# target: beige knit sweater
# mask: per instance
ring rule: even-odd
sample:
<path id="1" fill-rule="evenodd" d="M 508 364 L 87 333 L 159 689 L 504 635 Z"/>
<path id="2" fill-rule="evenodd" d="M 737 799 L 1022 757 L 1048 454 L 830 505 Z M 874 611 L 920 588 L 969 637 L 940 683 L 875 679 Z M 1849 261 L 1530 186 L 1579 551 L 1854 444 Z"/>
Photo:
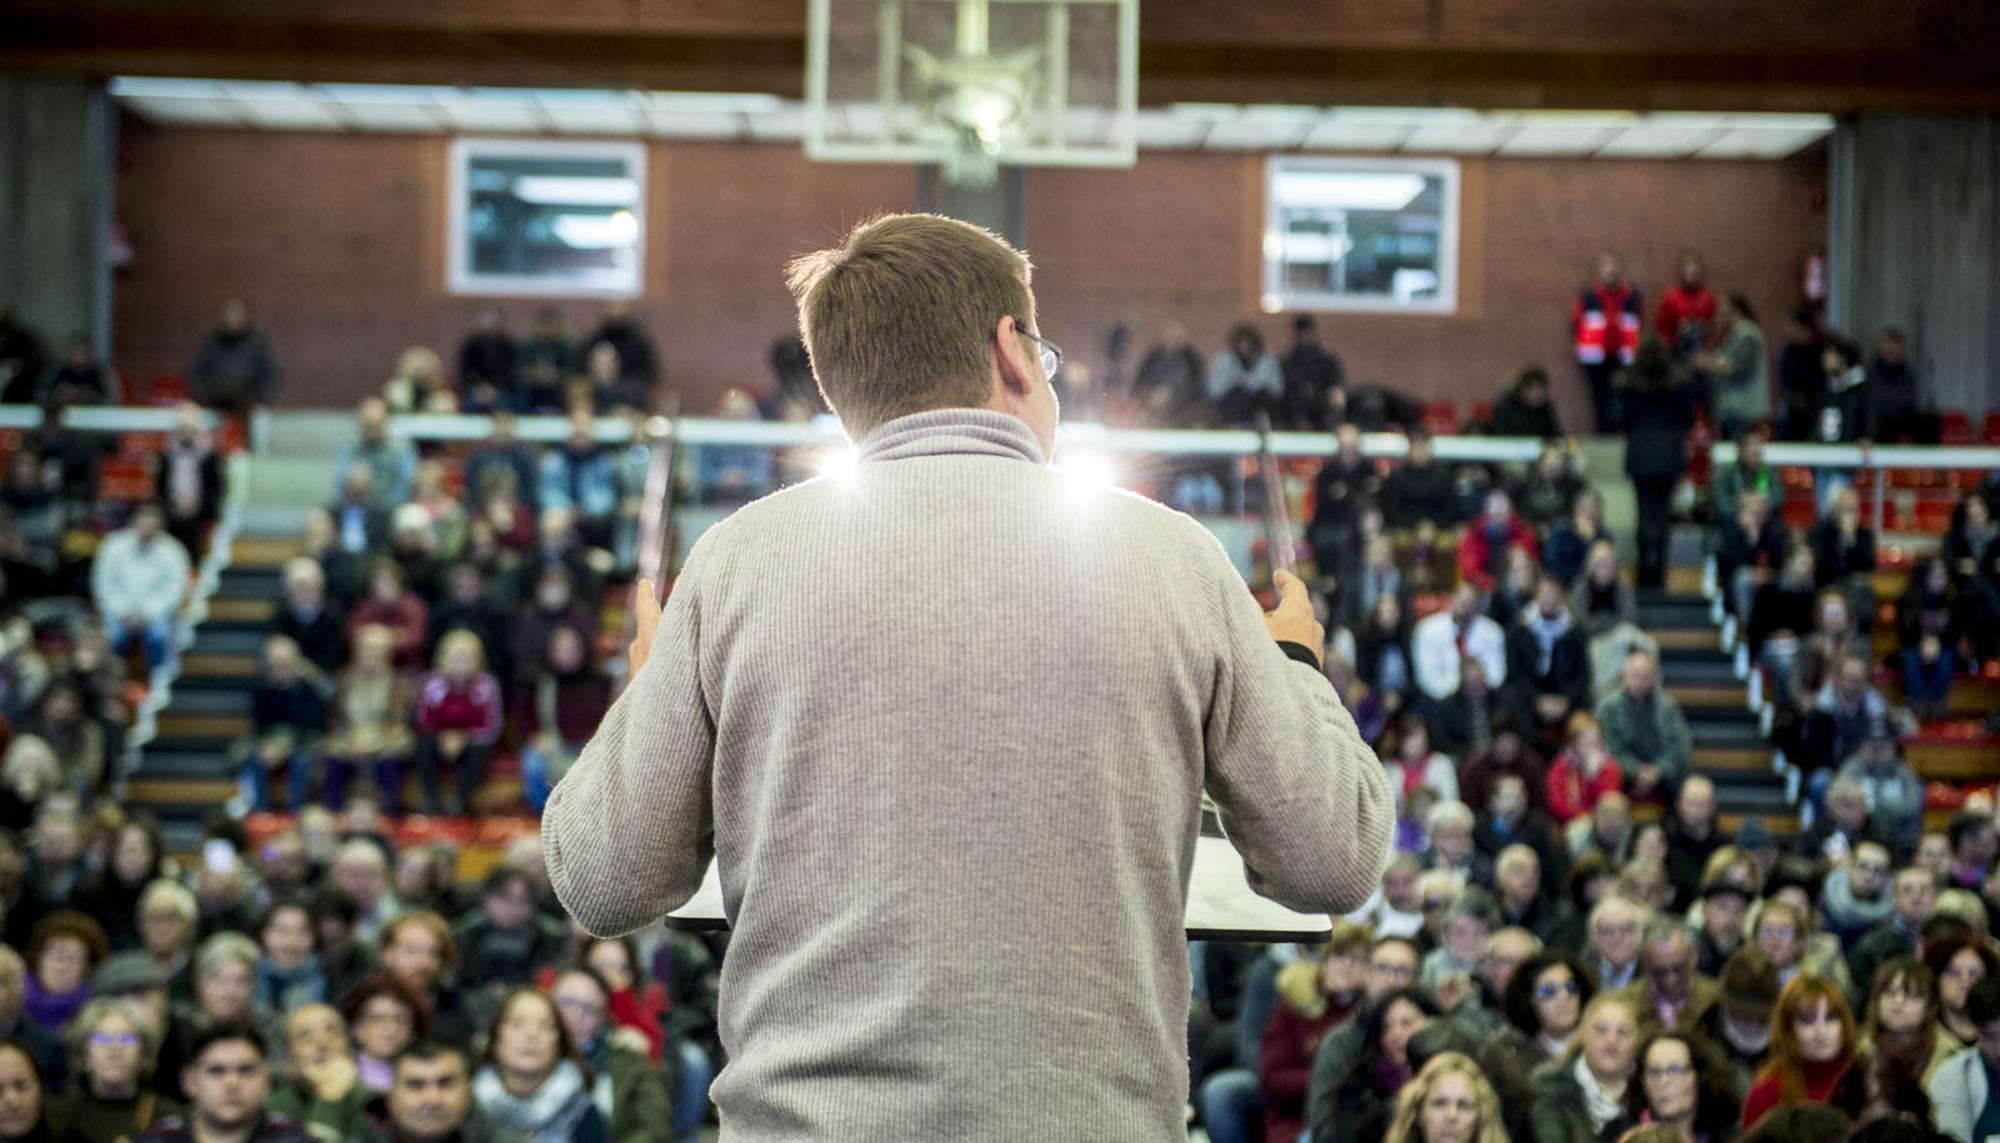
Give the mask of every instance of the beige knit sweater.
<path id="1" fill-rule="evenodd" d="M 1346 913 L 1371 895 L 1386 859 L 1394 809 L 1382 772 L 1324 677 L 1281 653 L 1222 547 L 1195 521 L 1128 493 L 1082 489 L 1050 466 L 1022 421 L 963 408 L 900 418 L 869 436 L 854 474 L 809 482 L 746 507 L 702 536 L 673 591 L 650 657 L 548 802 L 543 828 L 548 867 L 561 902 L 592 933 L 617 934 L 654 923 L 693 894 L 713 853 L 734 933 L 722 972 L 719 1028 L 730 1059 L 713 1088 L 726 1140 L 1116 1140 L 1182 1138 L 1190 972 L 1181 925 L 1205 787 L 1259 892 L 1303 912 Z"/>

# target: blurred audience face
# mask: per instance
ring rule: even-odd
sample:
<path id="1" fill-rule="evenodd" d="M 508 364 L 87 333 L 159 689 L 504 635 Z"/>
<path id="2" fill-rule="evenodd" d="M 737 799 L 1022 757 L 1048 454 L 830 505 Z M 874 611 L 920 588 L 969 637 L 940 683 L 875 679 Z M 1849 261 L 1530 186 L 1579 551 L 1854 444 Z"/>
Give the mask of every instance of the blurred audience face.
<path id="1" fill-rule="evenodd" d="M 623 991 L 633 988 L 635 984 L 635 973 L 629 951 L 622 941 L 615 940 L 596 940 L 591 943 L 585 954 L 584 963 L 595 972 L 615 991 Z"/>
<path id="2" fill-rule="evenodd" d="M 391 941 L 386 943 L 380 954 L 381 965 L 384 970 L 423 994 L 428 994 L 436 985 L 443 971 L 445 952 L 436 935 L 424 924 L 404 923 L 396 927 Z"/>
<path id="3" fill-rule="evenodd" d="M 1580 984 L 1570 966 L 1558 964 L 1544 968 L 1535 980 L 1533 998 L 1536 1018 L 1544 1033 L 1556 1037 L 1568 1036 L 1576 1027 L 1581 1013 Z"/>
<path id="4" fill-rule="evenodd" d="M 141 1030 L 122 1012 L 106 1011 L 85 1038 L 86 1050 L 85 1068 L 92 1092 L 101 1098 L 120 1098 L 135 1092 L 140 1080 L 143 1044 Z"/>
<path id="5" fill-rule="evenodd" d="M 365 914 L 374 908 L 386 890 L 385 861 L 378 850 L 364 844 L 344 846 L 330 870 L 330 877 L 336 887 L 353 897 Z"/>
<path id="6" fill-rule="evenodd" d="M 510 997 L 496 1026 L 493 1056 L 503 1074 L 511 1078 L 537 1084 L 553 1070 L 560 1058 L 561 1043 L 558 1024 L 559 1017 L 552 1001 L 539 993 L 521 992 Z"/>
<path id="7" fill-rule="evenodd" d="M 1800 1013 L 1793 1023 L 1793 1031 L 1803 1056 L 1808 1062 L 1823 1063 L 1833 1061 L 1841 1056 L 1845 1048 L 1840 1020 L 1830 1005 L 1823 1002 L 1810 1010 Z"/>
<path id="8" fill-rule="evenodd" d="M 7 946 L 0 945 L 0 1024 L 11 1028 L 15 1020 L 20 1014 L 25 996 L 25 966 L 19 954 Z"/>
<path id="9" fill-rule="evenodd" d="M 1638 1031 L 1633 1012 L 1623 1003 L 1602 1003 L 1594 1006 L 1584 1020 L 1579 1033 L 1582 1039 L 1582 1054 L 1587 1066 L 1600 1081 L 1622 1082 L 1631 1078 L 1638 1038 Z"/>
<path id="10" fill-rule="evenodd" d="M 1496 861 L 1496 885 L 1503 904 L 1510 910 L 1517 912 L 1531 905 L 1539 890 L 1540 872 L 1540 859 L 1533 849 L 1525 845 L 1512 845 L 1503 850 Z"/>
<path id="11" fill-rule="evenodd" d="M 1619 279 L 1621 274 L 1621 266 L 1617 256 L 1608 252 L 1598 255 L 1595 266 L 1595 270 L 1598 281 L 1608 284 L 1616 283 Z"/>
<path id="12" fill-rule="evenodd" d="M 1391 860 L 1383 875 L 1382 884 L 1384 898 L 1390 907 L 1400 912 L 1410 913 L 1420 911 L 1422 904 L 1418 891 L 1419 868 L 1413 859 Z"/>
<path id="13" fill-rule="evenodd" d="M 196 983 L 197 1002 L 202 1013 L 209 1022 L 246 1022 L 250 1016 L 254 983 L 254 970 L 248 963 L 231 959 L 215 965 L 199 977 Z"/>
<path id="14" fill-rule="evenodd" d="M 1691 941 L 1683 934 L 1677 934 L 1668 939 L 1649 942 L 1644 951 L 1646 976 L 1658 998 L 1676 1004 L 1685 1002 L 1691 994 L 1696 964 L 1695 951 Z"/>
<path id="15" fill-rule="evenodd" d="M 392 1084 L 386 1098 L 387 1110 L 398 1139 L 412 1143 L 430 1143 L 450 1139 L 467 1120 L 472 1108 L 472 1096 L 465 1057 L 455 1048 L 429 1060 L 407 1057 L 397 1060 Z"/>
<path id="16" fill-rule="evenodd" d="M 111 871 L 118 881 L 127 885 L 138 885 L 152 875 L 157 855 L 150 835 L 143 827 L 128 824 L 119 830 L 111 852 Z"/>
<path id="17" fill-rule="evenodd" d="M 413 1014 L 402 1002 L 389 995 L 379 994 L 367 1000 L 357 1012 L 353 1034 L 355 1043 L 361 1052 L 374 1059 L 390 1060 L 412 1041 L 415 1029 Z"/>
<path id="18" fill-rule="evenodd" d="M 223 302 L 220 309 L 220 325 L 223 330 L 232 333 L 239 333 L 248 328 L 249 317 L 246 303 L 240 299 L 230 298 Z"/>
<path id="19" fill-rule="evenodd" d="M 1488 988 L 1497 996 L 1503 994 L 1518 966 L 1536 952 L 1538 942 L 1533 935 L 1521 928 L 1506 928 L 1495 934 L 1489 943 L 1481 964 L 1481 975 Z"/>
<path id="20" fill-rule="evenodd" d="M 1406 942 L 1398 940 L 1380 942 L 1371 950 L 1368 959 L 1367 992 L 1372 1000 L 1401 988 L 1407 987 L 1415 982 L 1419 966 L 1417 950 Z"/>
<path id="21" fill-rule="evenodd" d="M 1796 966 L 1802 954 L 1805 942 L 1797 913 L 1791 909 L 1776 909 L 1767 905 L 1757 925 L 1756 938 L 1758 945 L 1781 971 Z"/>
<path id="22" fill-rule="evenodd" d="M 1426 1093 L 1419 1117 L 1424 1143 L 1469 1143 L 1477 1137 L 1479 1128 L 1479 1110 L 1478 1093 L 1471 1078 L 1464 1071 L 1452 1070 L 1436 1075 Z"/>
<path id="23" fill-rule="evenodd" d="M 1949 876 L 1952 866 L 1952 856 L 1947 836 L 1939 832 L 1928 832 L 1921 837 L 1916 856 L 1917 864 L 1939 878 Z"/>
<path id="24" fill-rule="evenodd" d="M 1408 1068 L 1407 1048 L 1410 1038 L 1430 1024 L 1431 1018 L 1417 1006 L 1404 999 L 1398 999 L 1392 1002 L 1382 1021 L 1382 1054 L 1399 1068 Z"/>
<path id="25" fill-rule="evenodd" d="M 1676 814 L 1683 827 L 1693 836 L 1705 838 L 1713 826 L 1717 807 L 1713 782 L 1704 777 L 1694 776 L 1683 782 L 1676 800 Z"/>
<path id="26" fill-rule="evenodd" d="M 1742 941 L 1748 908 L 1748 898 L 1731 894 L 1718 894 L 1705 899 L 1703 906 L 1703 925 L 1712 942 L 1721 948 L 1733 950 Z"/>
<path id="27" fill-rule="evenodd" d="M 294 1068 L 303 1071 L 312 1071 L 348 1052 L 347 1029 L 339 1012 L 327 1004 L 310 1003 L 301 1006 L 287 1019 L 286 1028 L 289 1059 Z"/>
<path id="28" fill-rule="evenodd" d="M 36 978 L 43 992 L 66 994 L 81 988 L 87 983 L 90 964 L 88 948 L 82 940 L 68 936 L 58 936 L 45 943 L 36 966 Z"/>
<path id="29" fill-rule="evenodd" d="M 1912 1034 L 1922 1030 L 1929 1015 L 1928 997 L 1914 985 L 1907 975 L 1880 989 L 1877 995 L 1875 1013 L 1877 1023 L 1883 1032 L 1902 1035 Z"/>
<path id="30" fill-rule="evenodd" d="M 1444 945 L 1455 960 L 1462 964 L 1476 963 L 1484 956 L 1491 934 L 1486 924 L 1473 916 L 1462 914 L 1451 917 L 1444 926 Z"/>
<path id="31" fill-rule="evenodd" d="M 1349 1001 L 1366 987 L 1368 973 L 1368 959 L 1364 949 L 1355 947 L 1332 951 L 1322 958 L 1320 969 L 1320 987 L 1323 994 Z"/>
<path id="32" fill-rule="evenodd" d="M 1657 681 L 1657 665 L 1651 656 L 1642 653 L 1629 655 L 1621 671 L 1621 682 L 1626 693 L 1633 701 L 1643 701 L 1653 694 Z"/>
<path id="33" fill-rule="evenodd" d="M 1601 904 L 1590 921 L 1590 945 L 1593 952 L 1608 964 L 1621 968 L 1635 961 L 1639 951 L 1641 922 L 1638 908 L 1627 900 L 1612 898 Z"/>
<path id="34" fill-rule="evenodd" d="M 551 996 L 573 1043 L 586 1046 L 605 1027 L 609 1014 L 609 998 L 600 984 L 585 973 L 567 972 L 558 977 Z"/>
<path id="35" fill-rule="evenodd" d="M 1858 899 L 1876 900 L 1888 886 L 1891 869 L 1891 860 L 1888 850 L 1878 842 L 1864 841 L 1855 847 L 1848 863 L 1848 879 L 1851 890 Z"/>
<path id="36" fill-rule="evenodd" d="M 357 408 L 357 424 L 361 439 L 365 444 L 376 445 L 386 440 L 389 421 L 389 410 L 385 401 L 377 397 L 363 399 Z"/>
<path id="37" fill-rule="evenodd" d="M 1971 988 L 1986 977 L 1985 963 L 1975 950 L 1966 947 L 1953 955 L 1938 976 L 1938 985 L 1941 1005 L 1947 1012 L 1960 1013 L 1964 1011 Z"/>
<path id="38" fill-rule="evenodd" d="M 1675 1039 L 1664 1039 L 1651 1044 L 1641 1065 L 1646 1106 L 1655 1120 L 1676 1123 L 1691 1119 L 1696 1112 L 1698 1085 L 1692 1054 L 1687 1044 Z"/>
<path id="39" fill-rule="evenodd" d="M 1892 901 L 1897 916 L 1912 933 L 1922 928 L 1938 904 L 1938 885 L 1936 874 L 1920 864 L 1896 872 L 1896 887 Z"/>
<path id="40" fill-rule="evenodd" d="M 287 971 L 305 965 L 313 950 L 313 931 L 310 916 L 303 907 L 295 904 L 275 906 L 264 924 L 262 934 L 264 952 L 274 966 Z"/>
<path id="41" fill-rule="evenodd" d="M 0 1045 L 0 1137 L 15 1139 L 29 1139 L 43 1119 L 43 1085 L 33 1061 L 22 1046 L 12 1044 Z"/>
<path id="42" fill-rule="evenodd" d="M 213 1043 L 183 1071 L 183 1086 L 191 1101 L 194 1117 L 199 1121 L 193 1134 L 196 1138 L 223 1137 L 247 1131 L 262 1114 L 262 1104 L 269 1091 L 268 1074 L 264 1058 L 249 1044 L 240 1040 L 224 1040 Z"/>

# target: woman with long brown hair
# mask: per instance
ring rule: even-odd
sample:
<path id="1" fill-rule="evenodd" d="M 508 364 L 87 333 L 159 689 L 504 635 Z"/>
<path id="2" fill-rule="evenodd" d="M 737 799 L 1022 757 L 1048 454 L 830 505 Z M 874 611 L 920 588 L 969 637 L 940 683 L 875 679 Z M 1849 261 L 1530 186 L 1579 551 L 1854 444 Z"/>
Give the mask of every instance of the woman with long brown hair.
<path id="1" fill-rule="evenodd" d="M 1881 1067 L 1909 1077 L 1921 1087 L 1944 1059 L 1960 1050 L 1962 1045 L 1940 1026 L 1942 1007 L 1936 974 L 1915 956 L 1901 956 L 1884 963 L 1876 973 L 1863 1024 L 1860 1052 L 1874 1057 Z"/>
<path id="2" fill-rule="evenodd" d="M 1753 1082 L 1745 1101 L 1742 1123 L 1746 1129 L 1753 1126 L 1776 1106 L 1800 1103 L 1825 1103 L 1856 1057 L 1856 1033 L 1853 1016 L 1839 987 L 1825 976 L 1800 973 L 1783 988 L 1772 1017 L 1772 1034 L 1768 1060 Z"/>

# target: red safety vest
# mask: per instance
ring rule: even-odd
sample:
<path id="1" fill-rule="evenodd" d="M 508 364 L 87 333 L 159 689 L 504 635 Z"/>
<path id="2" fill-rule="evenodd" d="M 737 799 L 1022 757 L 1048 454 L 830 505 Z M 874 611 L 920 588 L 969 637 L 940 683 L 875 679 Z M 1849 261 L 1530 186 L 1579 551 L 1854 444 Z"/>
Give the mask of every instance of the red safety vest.
<path id="1" fill-rule="evenodd" d="M 1641 305 L 1638 290 L 1627 282 L 1608 288 L 1601 283 L 1594 283 L 1581 294 L 1573 312 L 1576 360 L 1584 364 L 1600 364 L 1612 359 L 1622 364 L 1631 364 L 1639 337 Z"/>

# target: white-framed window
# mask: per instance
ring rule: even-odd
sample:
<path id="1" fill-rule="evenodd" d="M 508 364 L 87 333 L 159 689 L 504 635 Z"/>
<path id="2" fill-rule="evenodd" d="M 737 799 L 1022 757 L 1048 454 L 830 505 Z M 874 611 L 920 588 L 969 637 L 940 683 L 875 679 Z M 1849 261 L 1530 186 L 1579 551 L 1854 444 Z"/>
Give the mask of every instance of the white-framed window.
<path id="1" fill-rule="evenodd" d="M 1266 166 L 1262 301 L 1265 311 L 1348 311 L 1447 314 L 1455 312 L 1460 180 L 1459 162 L 1449 159 L 1373 159 L 1285 154 L 1271 156 Z"/>
<path id="2" fill-rule="evenodd" d="M 638 296 L 643 284 L 646 201 L 646 151 L 643 144 L 473 138 L 457 138 L 450 147 L 447 213 L 447 289 L 454 294 L 528 296 Z"/>

